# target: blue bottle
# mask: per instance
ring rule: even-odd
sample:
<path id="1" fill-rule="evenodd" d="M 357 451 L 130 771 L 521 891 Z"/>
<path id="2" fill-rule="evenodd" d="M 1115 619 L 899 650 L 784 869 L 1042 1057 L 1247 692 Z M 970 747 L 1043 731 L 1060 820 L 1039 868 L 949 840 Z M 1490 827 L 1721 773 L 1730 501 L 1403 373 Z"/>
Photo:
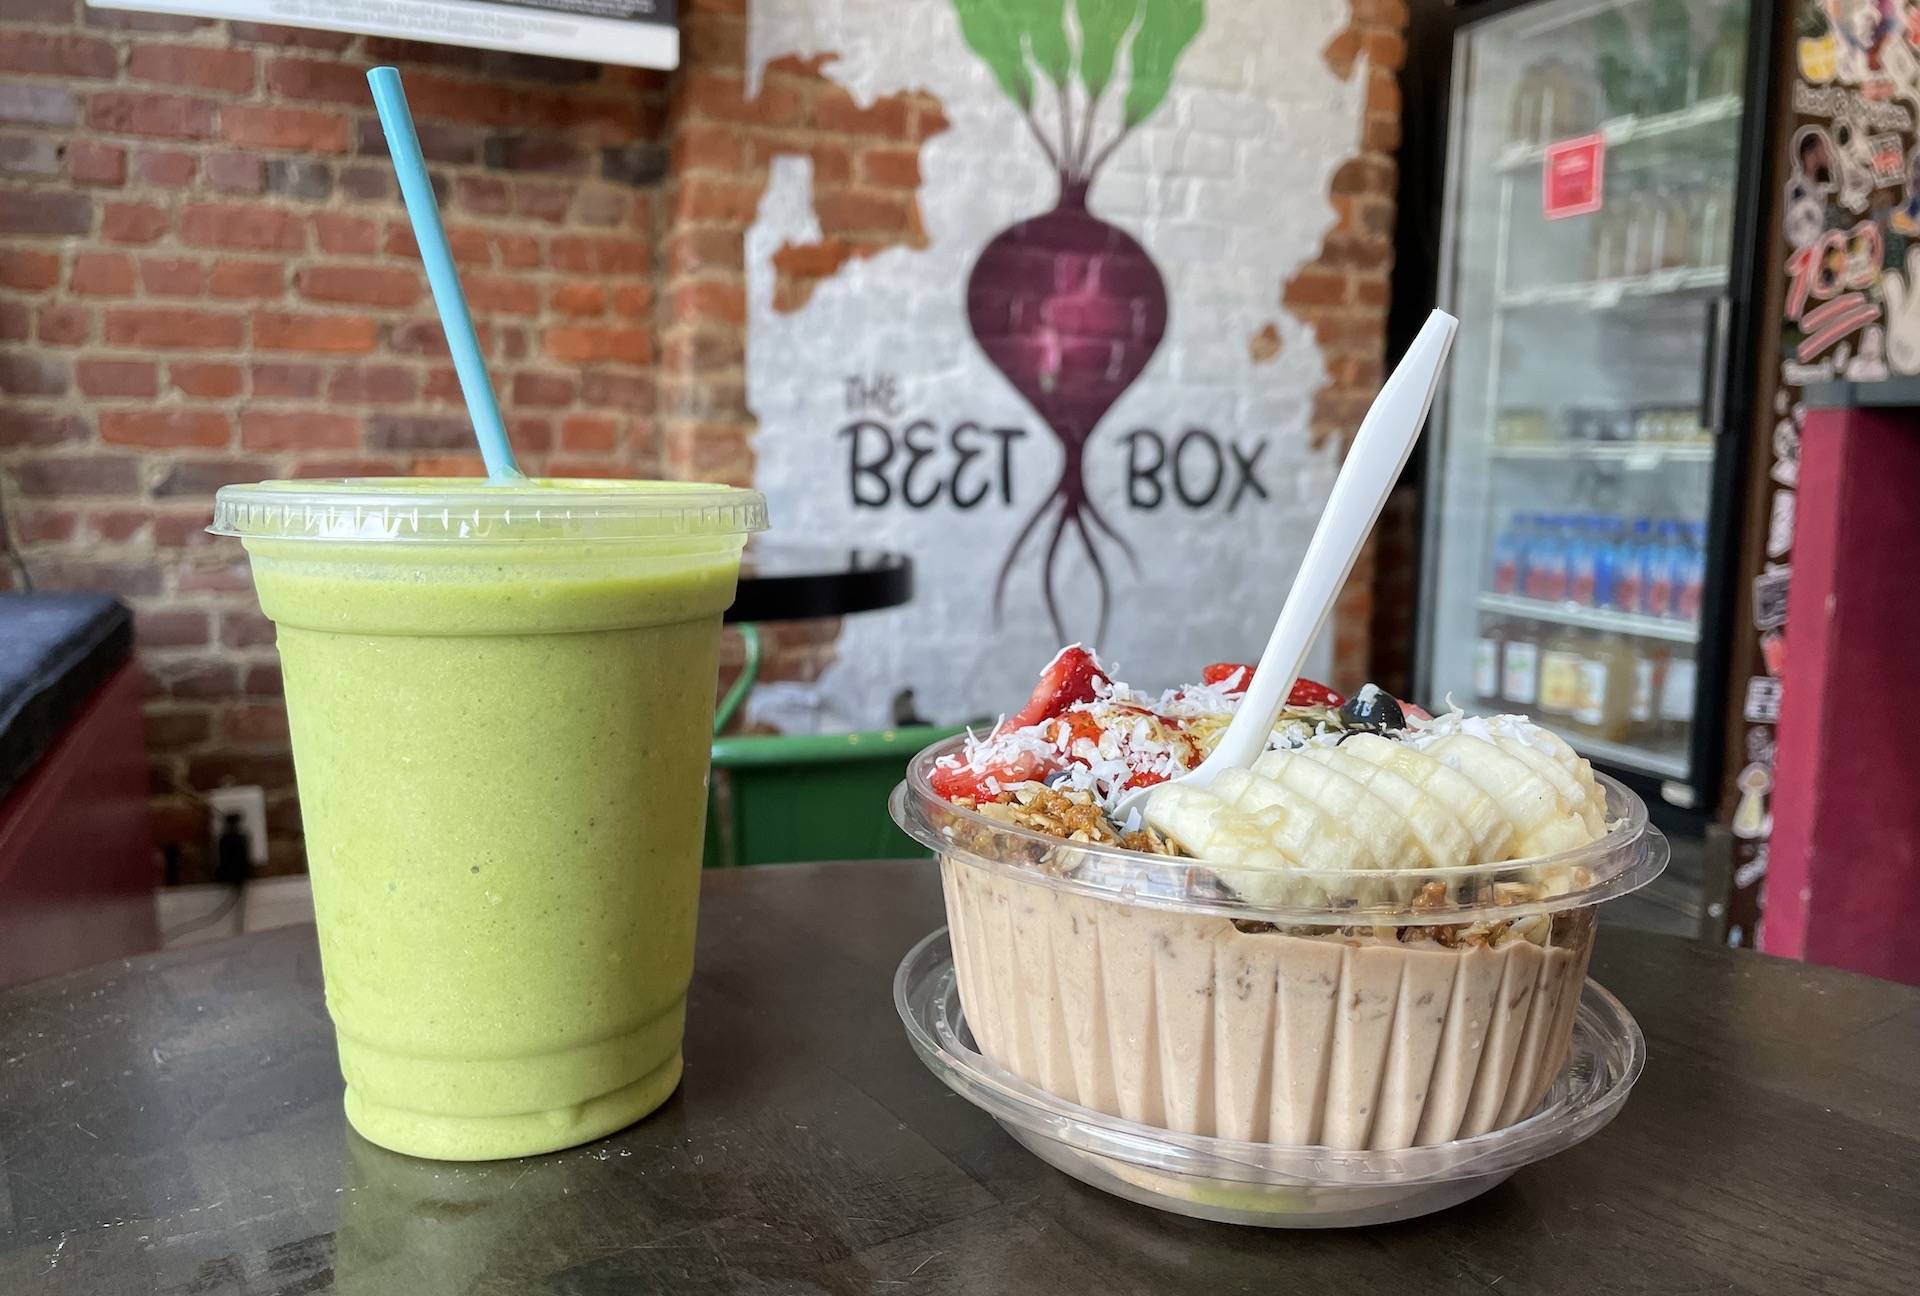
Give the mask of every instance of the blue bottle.
<path id="1" fill-rule="evenodd" d="M 1603 515 L 1593 519 L 1592 549 L 1595 570 L 1594 591 L 1590 606 L 1596 609 L 1612 607 L 1614 587 L 1617 579 L 1617 554 L 1623 529 L 1621 519 L 1614 515 Z"/>

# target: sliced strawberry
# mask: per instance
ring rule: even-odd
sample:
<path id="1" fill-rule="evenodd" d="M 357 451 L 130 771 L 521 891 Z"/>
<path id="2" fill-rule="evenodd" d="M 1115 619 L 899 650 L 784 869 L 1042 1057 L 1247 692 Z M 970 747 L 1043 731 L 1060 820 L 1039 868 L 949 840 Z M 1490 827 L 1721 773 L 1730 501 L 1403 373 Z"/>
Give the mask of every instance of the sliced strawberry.
<path id="1" fill-rule="evenodd" d="M 1110 682 L 1091 653 L 1077 643 L 1065 648 L 1047 665 L 1025 706 L 1006 723 L 1013 729 L 1025 728 L 1059 715 L 1075 703 L 1092 700 L 1095 696 L 1095 684 Z"/>
<path id="2" fill-rule="evenodd" d="M 1337 708 L 1344 700 L 1341 694 L 1318 682 L 1303 678 L 1295 681 L 1286 703 L 1296 707 L 1320 705 Z M 1202 670 L 1202 681 L 1209 685 L 1219 684 L 1232 677 L 1237 670 L 1245 673 L 1237 683 L 1236 691 L 1244 692 L 1253 679 L 1254 669 L 1251 665 L 1222 662 L 1209 665 Z"/>
<path id="3" fill-rule="evenodd" d="M 1233 677 L 1236 672 L 1244 672 L 1237 682 L 1236 691 L 1243 692 L 1253 678 L 1253 668 L 1250 664 L 1219 662 L 1207 666 L 1202 670 L 1201 679 L 1206 685 L 1218 685 Z"/>
<path id="4" fill-rule="evenodd" d="M 1303 677 L 1295 681 L 1287 699 L 1287 705 L 1296 707 L 1313 706 L 1339 707 L 1344 700 L 1342 695 L 1325 685 Z"/>
<path id="5" fill-rule="evenodd" d="M 1410 720 L 1432 721 L 1432 714 L 1419 705 L 1403 699 L 1396 699 L 1402 711 L 1404 717 Z"/>
<path id="6" fill-rule="evenodd" d="M 956 758 L 953 764 L 937 763 L 929 777 L 929 782 L 936 794 L 950 801 L 958 799 L 991 800 L 1002 790 L 1020 783 L 1042 779 L 1049 771 L 1039 757 L 1024 753 L 1007 762 L 978 772 Z M 987 787 L 989 778 L 997 783 L 998 789 Z"/>
<path id="7" fill-rule="evenodd" d="M 1053 720 L 1045 732 L 1055 744 L 1071 752 L 1074 744 L 1083 739 L 1098 744 L 1104 732 L 1099 720 L 1090 712 L 1083 710 L 1070 710 Z"/>

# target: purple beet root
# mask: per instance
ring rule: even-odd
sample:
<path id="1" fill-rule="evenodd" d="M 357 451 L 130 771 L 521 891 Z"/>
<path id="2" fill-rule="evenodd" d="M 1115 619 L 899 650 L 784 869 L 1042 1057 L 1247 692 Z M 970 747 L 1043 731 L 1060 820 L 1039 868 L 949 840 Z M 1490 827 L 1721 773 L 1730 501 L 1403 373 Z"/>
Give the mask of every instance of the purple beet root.
<path id="1" fill-rule="evenodd" d="M 966 288 L 969 325 L 983 351 L 1061 441 L 1065 454 L 1061 475 L 1048 496 L 1022 526 L 999 571 L 994 591 L 994 613 L 1000 615 L 1008 576 L 1023 547 L 1052 516 L 1042 564 L 1044 598 L 1058 639 L 1068 639 L 1055 596 L 1055 562 L 1069 529 L 1076 533 L 1084 546 L 1099 589 L 1099 638 L 1104 638 L 1110 602 L 1107 568 L 1094 527 L 1138 565 L 1132 549 L 1088 498 L 1084 470 L 1084 449 L 1101 419 L 1144 369 L 1162 341 L 1168 317 L 1165 284 L 1153 260 L 1134 238 L 1087 210 L 1087 182 L 1065 182 L 1055 208 L 1003 230 L 981 251 Z"/>

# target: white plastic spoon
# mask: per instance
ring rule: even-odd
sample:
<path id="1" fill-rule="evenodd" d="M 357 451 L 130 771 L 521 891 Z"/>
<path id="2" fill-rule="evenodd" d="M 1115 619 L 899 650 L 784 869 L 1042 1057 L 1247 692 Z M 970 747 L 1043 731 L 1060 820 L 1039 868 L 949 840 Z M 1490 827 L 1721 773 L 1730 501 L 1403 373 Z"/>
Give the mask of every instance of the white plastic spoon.
<path id="1" fill-rule="evenodd" d="M 1263 751 L 1309 650 L 1328 617 L 1422 429 L 1459 322 L 1455 318 L 1436 309 L 1377 395 L 1354 439 L 1273 630 L 1238 709 L 1213 752 L 1196 768 L 1161 785 L 1209 786 L 1223 770 L 1250 767 Z M 1124 824 L 1155 788 L 1130 790 L 1117 802 L 1113 817 Z"/>

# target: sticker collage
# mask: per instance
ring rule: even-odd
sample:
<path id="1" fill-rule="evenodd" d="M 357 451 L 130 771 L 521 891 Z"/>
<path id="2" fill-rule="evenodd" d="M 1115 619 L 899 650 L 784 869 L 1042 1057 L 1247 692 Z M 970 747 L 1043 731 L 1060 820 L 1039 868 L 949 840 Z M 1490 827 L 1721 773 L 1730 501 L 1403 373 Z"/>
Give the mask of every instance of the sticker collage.
<path id="1" fill-rule="evenodd" d="M 1793 12 L 1792 59 L 1787 90 L 1794 119 L 1782 168 L 1783 295 L 1779 368 L 1767 441 L 1764 550 L 1750 587 L 1753 674 L 1738 688 L 1745 739 L 1733 747 L 1733 867 L 1726 928 L 1730 945 L 1757 945 L 1764 900 L 1776 727 L 1779 715 L 1805 387 L 1832 381 L 1867 383 L 1920 374 L 1920 67 L 1920 0 L 1799 0 Z"/>

